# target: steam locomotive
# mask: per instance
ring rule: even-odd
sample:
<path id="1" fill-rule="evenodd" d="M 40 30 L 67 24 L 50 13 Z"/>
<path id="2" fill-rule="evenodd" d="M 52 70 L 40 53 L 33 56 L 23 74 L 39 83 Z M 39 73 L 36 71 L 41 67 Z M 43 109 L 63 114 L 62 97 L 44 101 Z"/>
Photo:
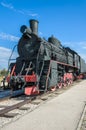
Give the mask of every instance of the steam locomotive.
<path id="1" fill-rule="evenodd" d="M 68 47 L 64 47 L 58 39 L 53 36 L 49 37 L 48 40 L 45 40 L 45 39 L 38 36 L 38 23 L 40 23 L 36 20 L 32 19 L 28 22 L 30 22 L 30 26 L 29 28 L 25 25 L 21 26 L 20 30 L 22 34 L 17 46 L 17 50 L 19 55 L 16 59 L 16 62 L 10 64 L 10 75 L 7 76 L 7 82 L 8 82 L 10 87 L 14 90 L 24 89 L 24 93 L 27 95 L 31 95 L 38 94 L 41 92 L 45 92 L 49 90 L 53 90 L 57 88 L 57 87 L 60 88 L 67 85 L 72 83 L 74 79 L 74 77 L 79 77 L 80 79 L 80 74 L 86 72 L 86 64 L 84 60 L 73 50 Z"/>

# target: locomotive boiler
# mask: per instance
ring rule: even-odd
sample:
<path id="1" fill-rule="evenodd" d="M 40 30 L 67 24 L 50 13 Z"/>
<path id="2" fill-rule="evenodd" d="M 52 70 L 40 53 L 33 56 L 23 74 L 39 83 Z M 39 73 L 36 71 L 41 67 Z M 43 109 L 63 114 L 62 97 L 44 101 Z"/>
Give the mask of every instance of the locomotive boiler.
<path id="1" fill-rule="evenodd" d="M 82 65 L 84 63 L 84 66 L 86 66 L 86 64 L 83 62 L 82 64 L 81 59 L 81 57 L 74 51 L 67 47 L 66 48 L 62 46 L 61 42 L 56 38 L 53 36 L 49 37 L 47 41 L 43 38 L 39 37 L 38 32 L 38 23 L 40 23 L 36 20 L 32 19 L 28 22 L 30 22 L 30 26 L 29 28 L 25 25 L 21 26 L 20 30 L 22 34 L 17 46 L 18 55 L 20 55 L 16 58 L 16 62 L 10 64 L 10 75 L 6 77 L 9 84 L 9 85 L 12 89 L 13 90 L 24 89 L 25 94 L 29 95 L 41 93 L 39 92 L 45 92 L 48 90 L 52 90 L 58 87 L 59 88 L 68 84 L 72 83 L 74 78 L 74 75 L 78 75 L 81 73 L 81 69 Z"/>

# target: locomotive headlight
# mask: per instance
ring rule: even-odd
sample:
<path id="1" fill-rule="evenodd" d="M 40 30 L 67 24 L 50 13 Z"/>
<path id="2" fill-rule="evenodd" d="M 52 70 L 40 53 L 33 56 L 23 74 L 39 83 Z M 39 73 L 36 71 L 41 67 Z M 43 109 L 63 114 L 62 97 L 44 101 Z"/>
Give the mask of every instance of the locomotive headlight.
<path id="1" fill-rule="evenodd" d="M 27 26 L 23 25 L 22 25 L 20 29 L 21 34 L 22 33 L 26 33 L 25 32 L 27 28 Z"/>
<path id="2" fill-rule="evenodd" d="M 26 33 L 31 34 L 32 33 L 31 29 L 26 26 L 27 25 L 22 25 L 20 29 L 21 34 L 22 33 Z"/>

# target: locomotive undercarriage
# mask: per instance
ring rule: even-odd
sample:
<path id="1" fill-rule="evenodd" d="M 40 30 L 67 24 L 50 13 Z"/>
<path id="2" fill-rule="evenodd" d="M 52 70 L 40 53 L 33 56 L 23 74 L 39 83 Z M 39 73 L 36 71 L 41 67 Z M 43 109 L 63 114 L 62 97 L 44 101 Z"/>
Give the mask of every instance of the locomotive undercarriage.
<path id="1" fill-rule="evenodd" d="M 29 62 L 29 67 L 25 69 L 26 68 L 21 68 L 21 73 L 20 73 L 16 75 L 15 76 L 16 68 L 15 66 L 15 70 L 13 66 L 14 72 L 12 71 L 11 70 L 12 74 L 7 78 L 9 79 L 7 79 L 9 83 L 12 90 L 15 91 L 13 90 L 25 89 L 25 94 L 28 95 L 39 94 L 39 92 L 45 92 L 49 90 L 52 90 L 56 88 L 61 88 L 70 84 L 73 82 L 73 76 L 74 70 L 73 66 L 69 66 L 68 64 L 60 63 L 56 61 L 52 60 L 51 61 L 49 60 L 45 60 L 44 62 L 42 61 L 40 62 L 39 67 L 39 69 L 37 66 L 37 70 L 34 71 L 34 65 L 33 67 L 32 62 Z M 24 72 L 23 69 L 27 70 Z M 76 67 L 75 70 L 77 69 Z M 24 73 L 26 72 L 26 74 Z"/>

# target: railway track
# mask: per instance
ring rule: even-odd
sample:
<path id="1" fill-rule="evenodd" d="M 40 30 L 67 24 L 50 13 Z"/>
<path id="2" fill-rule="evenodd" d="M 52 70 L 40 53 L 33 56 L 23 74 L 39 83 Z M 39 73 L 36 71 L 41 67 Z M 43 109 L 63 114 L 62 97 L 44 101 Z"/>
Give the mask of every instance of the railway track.
<path id="1" fill-rule="evenodd" d="M 34 97 L 30 97 L 32 98 L 26 99 L 23 101 L 18 103 L 4 108 L 5 109 L 0 110 L 0 116 L 4 116 L 6 113 L 11 111 L 15 109 L 17 109 L 24 105 L 28 103 L 32 103 L 30 102 L 36 98 Z"/>
<path id="2" fill-rule="evenodd" d="M 27 97 L 23 95 L 24 96 L 20 96 L 18 97 L 5 100 L 4 99 L 1 103 L 0 101 L 0 127 L 3 127 L 4 125 L 13 121 L 28 113 L 32 111 L 38 107 L 43 103 L 44 103 L 49 100 L 50 100 L 56 96 L 58 96 L 58 95 L 63 93 L 72 87 L 76 84 L 78 83 L 76 82 L 72 84 L 72 86 L 61 88 L 63 89 L 57 89 L 56 91 L 52 92 L 48 92 L 41 95 L 31 97 Z"/>

